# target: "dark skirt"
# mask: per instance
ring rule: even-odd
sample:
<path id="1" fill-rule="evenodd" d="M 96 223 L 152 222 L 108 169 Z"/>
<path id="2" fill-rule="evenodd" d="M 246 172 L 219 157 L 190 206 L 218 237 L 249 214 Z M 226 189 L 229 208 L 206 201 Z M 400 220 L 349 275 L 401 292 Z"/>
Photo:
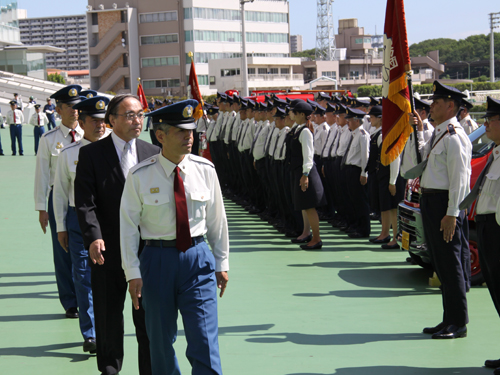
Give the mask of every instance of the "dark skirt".
<path id="1" fill-rule="evenodd" d="M 295 210 L 304 210 L 319 207 L 326 205 L 326 197 L 324 193 L 324 190 L 316 165 L 313 165 L 308 177 L 308 187 L 304 193 L 301 189 L 300 182 L 302 175 L 302 169 L 297 169 L 293 171 L 292 186 L 293 202 Z"/>
<path id="2" fill-rule="evenodd" d="M 404 199 L 405 185 L 405 181 L 399 174 L 395 184 L 396 188 L 396 193 L 393 197 L 389 191 L 389 174 L 384 174 L 386 175 L 379 177 L 377 174 L 378 183 L 379 203 L 379 207 L 381 212 L 386 211 L 393 209 L 397 209 L 400 202 Z"/>

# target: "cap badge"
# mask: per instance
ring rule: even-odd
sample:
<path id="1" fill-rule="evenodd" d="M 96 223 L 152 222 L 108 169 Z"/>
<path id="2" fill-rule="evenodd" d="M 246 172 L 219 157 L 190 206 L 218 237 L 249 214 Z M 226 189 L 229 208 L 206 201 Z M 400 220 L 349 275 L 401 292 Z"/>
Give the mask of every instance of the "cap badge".
<path id="1" fill-rule="evenodd" d="M 433 91 L 435 92 L 437 89 L 436 85 L 433 86 Z"/>
<path id="2" fill-rule="evenodd" d="M 183 111 L 183 117 L 186 118 L 192 117 L 193 111 L 193 107 L 190 105 L 189 105 L 185 107 Z"/>
<path id="3" fill-rule="evenodd" d="M 74 97 L 78 95 L 78 93 L 76 89 L 72 88 L 69 92 L 68 95 L 72 97 Z"/>
<path id="4" fill-rule="evenodd" d="M 105 108 L 105 104 L 104 101 L 100 100 L 96 103 L 96 109 L 101 110 L 103 110 Z M 93 94 L 88 94 L 91 95 Z"/>
<path id="5" fill-rule="evenodd" d="M 92 95 L 94 94 L 90 93 L 86 95 L 87 98 L 91 98 L 94 96 Z"/>

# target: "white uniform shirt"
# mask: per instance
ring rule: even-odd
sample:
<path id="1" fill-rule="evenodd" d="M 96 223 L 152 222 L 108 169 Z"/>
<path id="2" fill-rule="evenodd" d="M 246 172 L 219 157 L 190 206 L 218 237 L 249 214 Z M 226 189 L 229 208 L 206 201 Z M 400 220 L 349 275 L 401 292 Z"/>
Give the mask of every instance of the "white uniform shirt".
<path id="1" fill-rule="evenodd" d="M 236 112 L 232 111 L 229 115 L 227 119 L 227 121 L 225 125 L 225 129 L 224 140 L 225 144 L 229 144 L 230 142 L 230 138 L 229 140 L 230 134 L 232 138 L 232 133 L 237 133 L 237 129 L 235 129 L 235 124 L 236 126 L 238 125 L 239 113 L 237 114 Z"/>
<path id="2" fill-rule="evenodd" d="M 176 213 L 174 191 L 175 165 L 160 154 L 147 159 L 130 170 L 129 176 L 126 181 L 121 201 L 120 216 L 120 236 L 122 264 L 127 281 L 141 276 L 139 267 L 140 263 L 137 255 L 140 238 L 158 240 L 172 240 L 176 238 Z M 216 272 L 228 271 L 229 241 L 227 220 L 219 183 L 213 164 L 207 160 L 192 154 L 187 154 L 179 165 L 185 189 L 191 237 L 206 235 L 213 252 L 216 264 Z"/>
<path id="3" fill-rule="evenodd" d="M 329 129 L 330 131 L 330 126 L 325 122 L 321 123 L 323 124 L 318 125 L 318 126 L 315 131 L 314 136 L 314 151 L 315 155 L 321 155 L 324 146 L 328 137 Z"/>
<path id="4" fill-rule="evenodd" d="M 252 119 L 247 119 L 247 124 L 243 131 L 245 131 L 244 132 L 241 137 L 240 145 L 238 147 L 239 151 L 249 150 L 251 148 L 254 137 L 255 136 L 256 126 L 254 118 L 250 118 Z"/>
<path id="5" fill-rule="evenodd" d="M 215 128 L 216 121 L 212 120 L 210 120 L 207 126 L 206 134 L 207 138 L 208 139 L 206 140 L 210 142 L 214 132 Z"/>
<path id="6" fill-rule="evenodd" d="M 419 141 L 419 146 L 423 161 L 429 154 L 428 163 L 421 177 L 420 185 L 425 188 L 449 190 L 449 197 L 447 215 L 456 217 L 460 214 L 459 205 L 470 191 L 471 160 L 472 150 L 472 145 L 467 135 L 455 117 L 454 117 L 438 125 L 435 129 L 436 135 L 434 141 L 434 149 L 429 142 L 425 142 L 421 131 L 417 131 L 417 137 Z M 448 132 L 437 144 L 443 133 L 447 131 L 448 124 L 454 125 L 456 134 L 451 136 Z M 411 155 L 416 158 L 417 155 Z"/>
<path id="7" fill-rule="evenodd" d="M 290 130 L 290 128 L 285 126 L 283 129 L 279 130 L 278 139 L 275 151 L 273 156 L 274 160 L 276 160 L 281 161 L 285 159 L 286 155 L 286 145 L 285 141 L 287 135 Z"/>
<path id="8" fill-rule="evenodd" d="M 300 144 L 301 142 L 303 161 L 302 172 L 308 174 L 312 168 L 314 164 L 314 155 L 313 134 L 306 128 L 300 132 L 299 139 Z M 296 132 L 300 131 L 301 128 L 306 127 L 306 123 L 298 126 Z"/>
<path id="9" fill-rule="evenodd" d="M 335 122 L 334 124 L 330 126 L 325 144 L 322 150 L 321 157 L 326 159 L 329 155 L 330 150 L 331 150 L 337 136 L 339 129 L 338 131 L 338 126 Z"/>
<path id="10" fill-rule="evenodd" d="M 365 115 L 362 121 L 362 126 L 365 131 L 370 135 L 371 124 L 370 120 L 370 116 L 366 115 Z"/>
<path id="11" fill-rule="evenodd" d="M 197 124 L 196 132 L 198 133 L 202 133 L 207 131 L 209 121 L 208 118 L 202 117 L 198 119 Z"/>
<path id="12" fill-rule="evenodd" d="M 256 130 L 255 135 L 256 139 L 254 139 L 255 143 L 253 150 L 253 156 L 255 160 L 261 160 L 264 156 L 264 149 L 268 135 L 270 131 L 270 123 L 266 120 L 261 123 L 260 129 Z"/>
<path id="13" fill-rule="evenodd" d="M 404 151 L 400 157 L 401 160 L 400 165 L 401 174 L 403 177 L 405 173 L 417 165 L 416 152 L 414 137 L 414 133 L 411 133 L 405 145 Z M 424 141 L 427 142 L 431 139 L 434 128 L 427 118 L 422 121 L 424 126 L 423 135 Z"/>
<path id="14" fill-rule="evenodd" d="M 500 146 L 496 146 L 492 152 L 493 157 L 493 161 L 485 177 L 484 183 L 480 194 L 477 199 L 476 210 L 476 214 L 490 214 L 496 212 L 497 203 L 500 201 Z"/>
<path id="15" fill-rule="evenodd" d="M 19 125 L 20 123 L 21 125 L 25 122 L 24 120 L 24 116 L 22 111 L 18 109 L 15 109 L 15 121 L 14 118 L 14 112 L 11 110 L 8 111 L 6 117 L 6 124 L 10 125 L 13 124 Z"/>
<path id="16" fill-rule="evenodd" d="M 394 161 L 390 163 L 390 173 L 389 184 L 394 185 L 396 183 L 400 168 L 400 154 Z M 377 139 L 377 145 L 380 147 L 382 143 L 382 134 L 380 133 Z"/>
<path id="17" fill-rule="evenodd" d="M 240 117 L 240 113 L 239 112 L 236 114 L 236 118 L 233 124 L 232 129 L 233 127 L 231 134 L 231 140 L 229 141 L 236 142 L 237 140 L 237 138 L 242 121 Z"/>
<path id="18" fill-rule="evenodd" d="M 478 126 L 476 122 L 469 116 L 471 115 L 467 115 L 466 117 L 461 120 L 460 119 L 460 123 L 467 135 L 471 134 L 474 131 L 478 128 Z"/>
<path id="19" fill-rule="evenodd" d="M 74 184 L 80 148 L 92 142 L 82 138 L 80 141 L 72 143 L 62 149 L 58 159 L 54 181 L 53 202 L 55 219 L 57 228 L 57 232 L 63 232 L 67 231 L 66 222 L 66 218 L 68 210 L 68 205 L 75 208 L 74 188 Z"/>
<path id="20" fill-rule="evenodd" d="M 221 133 L 222 128 L 222 124 L 227 114 L 227 112 L 219 112 L 219 113 L 210 141 L 218 141 Z"/>
<path id="21" fill-rule="evenodd" d="M 348 145 L 350 137 L 351 132 L 350 131 L 347 124 L 344 127 L 340 128 L 340 132 L 341 132 L 339 137 L 337 137 L 336 143 L 333 151 L 335 156 L 340 157 L 344 155 Z"/>
<path id="22" fill-rule="evenodd" d="M 34 190 L 35 204 L 35 210 L 40 211 L 47 211 L 47 200 L 49 188 L 53 186 L 57 163 L 57 159 L 61 150 L 66 146 L 71 144 L 71 140 L 70 129 L 63 125 L 61 125 L 45 133 L 41 137 L 36 159 L 35 184 Z M 83 130 L 78 124 L 75 129 L 75 141 L 81 140 L 84 134 Z"/>
<path id="23" fill-rule="evenodd" d="M 353 138 L 346 158 L 346 165 L 350 165 L 357 166 L 361 168 L 361 176 L 367 177 L 367 173 L 365 170 L 368 162 L 370 145 L 370 137 L 367 131 L 361 126 L 360 126 L 354 130 L 350 132 Z"/>
<path id="24" fill-rule="evenodd" d="M 48 120 L 45 114 L 46 113 L 41 112 L 37 113 L 35 112 L 31 117 L 29 121 L 29 124 L 34 126 L 38 126 L 41 127 L 46 125 L 47 123 L 48 125 Z"/>
<path id="25" fill-rule="evenodd" d="M 273 129 L 272 132 L 269 146 L 267 155 L 265 156 L 270 156 L 274 158 L 274 153 L 276 149 L 279 135 L 280 131 L 280 129 L 278 129 L 275 125 L 271 128 Z M 275 124 L 274 121 L 273 124 Z"/>

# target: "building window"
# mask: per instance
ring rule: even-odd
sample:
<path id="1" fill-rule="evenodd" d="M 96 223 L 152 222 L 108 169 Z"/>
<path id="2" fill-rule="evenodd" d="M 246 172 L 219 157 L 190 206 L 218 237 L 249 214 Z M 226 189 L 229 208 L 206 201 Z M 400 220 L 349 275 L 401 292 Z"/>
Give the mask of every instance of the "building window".
<path id="1" fill-rule="evenodd" d="M 98 25 L 98 13 L 94 12 L 96 13 L 92 13 L 92 25 Z"/>
<path id="2" fill-rule="evenodd" d="M 359 78 L 359 71 L 351 71 L 349 75 L 350 75 L 350 78 L 357 79 Z"/>
<path id="3" fill-rule="evenodd" d="M 245 11 L 245 20 L 248 21 L 257 22 L 280 23 L 288 23 L 288 13 L 277 13 L 265 12 L 249 11 Z"/>
<path id="4" fill-rule="evenodd" d="M 362 44 L 363 42 L 363 38 L 356 38 L 355 40 L 355 44 Z"/>
<path id="5" fill-rule="evenodd" d="M 323 71 L 322 74 L 322 76 L 327 77 L 334 79 L 336 79 L 336 71 Z"/>
<path id="6" fill-rule="evenodd" d="M 169 11 L 171 12 L 150 13 L 140 14 L 140 23 L 151 23 L 156 22 L 175 21 L 178 19 L 177 15 L 177 11 Z"/>
<path id="7" fill-rule="evenodd" d="M 141 36 L 141 45 L 158 44 L 177 43 L 178 41 L 178 34 L 168 34 L 164 35 L 146 36 Z"/>
<path id="8" fill-rule="evenodd" d="M 142 81 L 144 89 L 169 88 L 178 87 L 180 87 L 180 80 L 178 79 L 165 79 L 163 80 L 146 80 Z"/>
<path id="9" fill-rule="evenodd" d="M 251 75 L 255 75 L 255 68 L 248 68 L 248 74 Z"/>
<path id="10" fill-rule="evenodd" d="M 215 85 L 216 83 L 216 77 L 214 76 L 210 76 L 210 85 Z"/>
<path id="11" fill-rule="evenodd" d="M 241 33 L 239 32 L 208 30 L 194 30 L 194 41 L 202 41 L 225 42 L 241 42 Z M 248 43 L 288 43 L 288 34 L 278 33 L 269 33 L 247 32 L 246 37 Z M 188 38 L 187 32 L 192 33 L 192 31 L 186 31 L 186 41 L 193 41 Z"/>
<path id="12" fill-rule="evenodd" d="M 184 19 L 191 19 L 193 18 L 192 9 L 193 8 L 184 8 Z"/>
<path id="13" fill-rule="evenodd" d="M 141 59 L 142 66 L 143 68 L 148 67 L 168 66 L 175 65 L 179 65 L 179 57 L 177 56 L 172 56 L 170 57 L 163 57 L 149 58 L 145 58 Z"/>
<path id="14" fill-rule="evenodd" d="M 371 70 L 370 73 L 370 78 L 374 78 L 373 79 L 377 78 L 379 73 L 378 72 L 377 70 Z"/>
<path id="15" fill-rule="evenodd" d="M 218 20 L 241 21 L 241 13 L 239 10 L 204 8 L 184 8 L 184 19 L 201 19 Z M 245 11 L 245 20 L 253 22 L 283 23 L 288 23 L 288 13 L 259 12 L 255 11 Z"/>
<path id="16" fill-rule="evenodd" d="M 221 77 L 231 76 L 240 75 L 240 69 L 221 69 Z"/>
<path id="17" fill-rule="evenodd" d="M 185 41 L 188 42 L 193 41 L 193 30 L 186 30 L 185 33 Z"/>
<path id="18" fill-rule="evenodd" d="M 260 75 L 267 74 L 267 68 L 258 68 L 258 74 Z"/>
<path id="19" fill-rule="evenodd" d="M 290 74 L 290 69 L 288 68 L 281 68 L 281 73 L 282 75 L 286 75 Z"/>
<path id="20" fill-rule="evenodd" d="M 277 68 L 270 68 L 269 70 L 269 74 L 273 74 L 278 75 L 279 73 L 279 69 Z"/>
<path id="21" fill-rule="evenodd" d="M 201 85 L 208 86 L 209 84 L 209 80 L 208 75 L 197 75 L 198 84 L 201 86 Z M 186 76 L 186 82 L 189 82 L 189 76 Z"/>

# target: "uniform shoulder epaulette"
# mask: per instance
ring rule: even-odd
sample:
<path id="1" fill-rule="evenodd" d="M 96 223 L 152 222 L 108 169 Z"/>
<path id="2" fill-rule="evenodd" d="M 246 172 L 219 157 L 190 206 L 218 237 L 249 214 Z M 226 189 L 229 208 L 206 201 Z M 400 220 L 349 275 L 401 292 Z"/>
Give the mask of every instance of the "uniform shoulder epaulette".
<path id="1" fill-rule="evenodd" d="M 66 150 L 81 144 L 81 141 L 78 141 L 71 143 L 62 148 L 61 151 L 62 152 Z"/>
<path id="2" fill-rule="evenodd" d="M 153 156 L 153 157 L 148 158 L 137 164 L 134 167 L 130 168 L 130 173 L 134 173 L 138 170 L 144 167 L 153 165 L 157 163 L 158 162 L 158 158 L 157 156 Z"/>
<path id="3" fill-rule="evenodd" d="M 448 131 L 450 135 L 455 135 L 456 133 L 456 131 L 454 125 L 450 123 L 449 125 L 448 123 Z"/>
<path id="4" fill-rule="evenodd" d="M 360 128 L 360 132 L 362 135 L 366 135 L 367 134 L 365 130 L 362 128 Z"/>
<path id="5" fill-rule="evenodd" d="M 203 157 L 191 154 L 189 155 L 191 160 L 196 162 L 200 162 L 201 163 L 206 164 L 214 168 L 215 167 L 214 164 L 207 159 Z"/>
<path id="6" fill-rule="evenodd" d="M 44 137 L 57 131 L 60 127 L 61 126 L 56 126 L 56 127 L 46 132 L 41 136 Z"/>
<path id="7" fill-rule="evenodd" d="M 472 127 L 472 121 L 469 119 L 467 119 L 466 122 L 469 127 Z"/>

